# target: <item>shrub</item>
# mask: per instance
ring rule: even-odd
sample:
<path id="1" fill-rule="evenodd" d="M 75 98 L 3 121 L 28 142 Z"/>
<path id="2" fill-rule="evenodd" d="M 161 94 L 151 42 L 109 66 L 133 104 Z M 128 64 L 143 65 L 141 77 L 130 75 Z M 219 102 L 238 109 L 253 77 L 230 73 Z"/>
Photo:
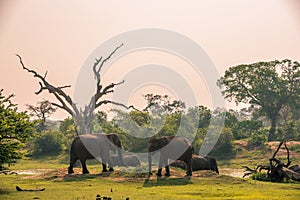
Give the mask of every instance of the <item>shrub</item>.
<path id="1" fill-rule="evenodd" d="M 61 132 L 57 131 L 46 131 L 42 133 L 34 140 L 34 147 L 33 154 L 36 155 L 46 154 L 51 153 L 58 154 L 63 150 L 65 149 L 65 145 L 64 144 L 65 140 L 64 136 Z"/>
<path id="2" fill-rule="evenodd" d="M 249 144 L 255 146 L 263 146 L 264 144 L 267 140 L 267 136 L 269 132 L 267 129 L 260 129 L 254 133 L 251 137 L 249 141 Z"/>
<path id="3" fill-rule="evenodd" d="M 253 173 L 250 178 L 254 180 L 265 181 L 270 181 L 270 179 L 266 173 L 262 172 L 255 172 L 257 173 Z"/>
<path id="4" fill-rule="evenodd" d="M 210 154 L 210 155 L 215 156 L 220 158 L 226 156 L 232 155 L 236 152 L 234 152 L 233 137 L 231 128 L 222 128 L 220 136 L 217 142 L 213 148 Z"/>

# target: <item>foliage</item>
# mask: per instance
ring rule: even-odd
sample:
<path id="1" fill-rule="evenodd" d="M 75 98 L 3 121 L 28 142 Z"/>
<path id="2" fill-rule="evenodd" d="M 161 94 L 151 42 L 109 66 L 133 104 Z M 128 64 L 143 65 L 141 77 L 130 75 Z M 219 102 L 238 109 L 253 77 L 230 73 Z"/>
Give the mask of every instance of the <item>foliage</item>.
<path id="1" fill-rule="evenodd" d="M 0 170 L 2 170 L 4 162 L 9 164 L 22 157 L 23 153 L 19 150 L 22 148 L 22 144 L 26 142 L 32 136 L 34 123 L 29 121 L 29 116 L 24 112 L 17 112 L 17 106 L 11 102 L 12 94 L 6 97 L 2 94 L 3 90 L 2 88 L 0 91 Z"/>
<path id="2" fill-rule="evenodd" d="M 249 143 L 250 145 L 255 146 L 260 146 L 264 145 L 264 144 L 267 140 L 268 131 L 269 130 L 265 129 L 262 128 L 258 130 L 253 133 L 250 138 Z"/>
<path id="3" fill-rule="evenodd" d="M 267 174 L 268 173 L 262 172 L 258 172 L 254 173 L 249 177 L 254 180 L 265 181 L 270 181 L 270 179 Z"/>
<path id="4" fill-rule="evenodd" d="M 69 117 L 65 119 L 60 123 L 59 130 L 63 135 L 64 139 L 64 144 L 66 148 L 67 153 L 70 149 L 72 141 L 73 141 L 77 134 L 75 127 L 74 119 Z"/>
<path id="5" fill-rule="evenodd" d="M 39 126 L 38 124 L 37 130 L 40 132 L 46 129 L 46 119 L 52 115 L 56 110 L 56 109 L 48 100 L 45 100 L 38 102 L 36 106 L 31 105 L 27 105 L 28 110 L 32 113 L 30 114 L 38 118 Z"/>
<path id="6" fill-rule="evenodd" d="M 210 122 L 210 121 L 212 114 L 211 110 L 204 106 L 200 105 L 192 108 L 189 108 L 187 112 L 187 116 L 188 116 L 193 119 L 197 119 L 198 117 L 199 121 L 198 124 L 198 128 L 207 128 L 209 126 Z"/>
<path id="7" fill-rule="evenodd" d="M 48 153 L 54 154 L 58 154 L 62 152 L 65 148 L 65 138 L 63 134 L 59 131 L 44 131 L 36 137 L 33 143 L 34 143 L 34 148 L 33 155 L 50 154 Z"/>
<path id="8" fill-rule="evenodd" d="M 286 140 L 290 140 L 295 138 L 299 138 L 299 133 L 297 133 L 296 122 L 294 121 L 290 121 L 282 127 L 283 137 L 282 139 Z"/>
<path id="9" fill-rule="evenodd" d="M 171 98 L 167 95 L 161 95 L 148 94 L 144 95 L 144 97 L 147 102 L 147 105 L 145 109 L 143 110 L 146 111 L 150 112 L 153 114 L 168 114 L 173 113 L 178 111 L 182 111 L 185 107 L 185 103 L 179 100 L 175 100 L 171 101 Z"/>
<path id="10" fill-rule="evenodd" d="M 263 125 L 261 121 L 255 120 L 243 120 L 245 121 L 241 121 L 237 122 L 233 129 L 233 138 L 237 140 L 251 137 L 255 135 L 257 130 L 258 130 L 263 127 Z"/>
<path id="11" fill-rule="evenodd" d="M 230 128 L 231 128 L 235 127 L 238 122 L 238 120 L 236 116 L 235 117 L 235 112 L 233 110 L 230 110 L 226 111 L 225 121 L 224 123 L 225 127 Z"/>
<path id="12" fill-rule="evenodd" d="M 280 110 L 286 105 L 291 105 L 296 106 L 299 100 L 300 90 L 300 64 L 287 59 L 280 61 L 261 62 L 250 64 L 244 64 L 229 68 L 225 73 L 225 75 L 219 79 L 217 83 L 220 87 L 224 86 L 223 95 L 230 101 L 234 99 L 237 104 L 242 103 L 247 103 L 251 105 L 258 106 L 265 115 L 270 119 L 271 123 L 270 133 L 268 139 L 273 141 Z"/>
<path id="13" fill-rule="evenodd" d="M 146 125 L 150 123 L 150 116 L 148 112 L 132 111 L 129 114 L 130 118 L 140 126 Z"/>
<path id="14" fill-rule="evenodd" d="M 233 140 L 232 130 L 229 128 L 224 127 L 224 128 L 221 129 L 221 133 L 219 138 L 217 142 L 210 153 L 210 155 L 212 155 L 218 157 L 223 157 L 227 155 L 230 155 L 234 153 L 234 149 Z"/>

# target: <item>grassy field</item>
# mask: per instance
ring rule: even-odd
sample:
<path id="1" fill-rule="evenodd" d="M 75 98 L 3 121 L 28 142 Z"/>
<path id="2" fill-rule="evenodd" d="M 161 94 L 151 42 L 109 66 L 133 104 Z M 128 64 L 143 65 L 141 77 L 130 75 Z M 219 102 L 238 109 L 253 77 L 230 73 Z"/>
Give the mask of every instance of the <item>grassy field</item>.
<path id="1" fill-rule="evenodd" d="M 239 169 L 241 165 L 255 166 L 254 161 L 258 163 L 267 161 L 268 155 L 272 152 L 266 149 L 254 150 L 248 150 L 240 144 L 236 158 L 219 160 L 220 176 L 210 171 L 195 172 L 191 178 L 184 177 L 184 171 L 172 168 L 171 171 L 172 177 L 157 179 L 156 176 L 147 177 L 146 174 L 136 174 L 122 171 L 119 169 L 112 173 L 101 173 L 100 165 L 94 161 L 91 161 L 87 164 L 91 174 L 87 175 L 81 175 L 81 168 L 75 168 L 75 174 L 71 175 L 67 175 L 67 157 L 45 157 L 37 159 L 32 159 L 22 160 L 10 167 L 10 170 L 19 172 L 19 175 L 14 174 L 8 175 L 0 174 L 0 199 L 66 199 L 96 199 L 97 194 L 115 199 L 145 199 L 269 199 L 300 199 L 300 183 L 293 182 L 285 183 L 274 183 L 257 181 L 224 175 L 225 171 Z M 44 191 L 30 192 L 22 192 L 16 191 L 16 186 L 26 189 L 46 188 Z M 292 152 L 294 164 L 299 164 L 299 155 Z"/>

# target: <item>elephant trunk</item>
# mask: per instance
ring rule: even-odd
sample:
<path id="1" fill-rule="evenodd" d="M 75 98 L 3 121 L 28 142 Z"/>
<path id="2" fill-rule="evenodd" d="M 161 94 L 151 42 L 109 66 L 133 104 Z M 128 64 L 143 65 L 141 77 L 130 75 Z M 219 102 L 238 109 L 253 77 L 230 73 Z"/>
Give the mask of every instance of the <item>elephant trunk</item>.
<path id="1" fill-rule="evenodd" d="M 119 148 L 118 150 L 118 154 L 120 163 L 120 166 L 123 166 L 127 167 L 127 165 L 123 162 L 122 149 Z"/>

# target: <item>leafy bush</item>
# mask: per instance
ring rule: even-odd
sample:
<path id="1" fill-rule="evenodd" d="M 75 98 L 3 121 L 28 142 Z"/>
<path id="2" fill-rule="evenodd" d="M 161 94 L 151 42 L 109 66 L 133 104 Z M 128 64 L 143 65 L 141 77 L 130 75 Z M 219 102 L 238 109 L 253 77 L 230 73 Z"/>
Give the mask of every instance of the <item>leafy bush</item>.
<path id="1" fill-rule="evenodd" d="M 254 133 L 253 134 L 250 139 L 249 142 L 250 145 L 255 146 L 263 146 L 264 144 L 267 140 L 267 136 L 269 132 L 267 129 L 260 129 Z"/>
<path id="2" fill-rule="evenodd" d="M 211 155 L 218 157 L 222 157 L 234 154 L 234 146 L 232 140 L 233 142 L 233 137 L 231 128 L 222 128 L 221 133 L 217 142 L 213 148 L 210 154 Z"/>
<path id="3" fill-rule="evenodd" d="M 61 132 L 57 131 L 46 131 L 42 133 L 34 140 L 34 148 L 33 153 L 34 155 L 38 155 L 52 153 L 57 154 L 61 152 L 61 151 L 65 149 L 65 144 L 64 146 L 65 141 L 65 137 L 64 136 Z"/>
<path id="4" fill-rule="evenodd" d="M 263 127 L 263 125 L 261 121 L 255 120 L 246 120 L 236 123 L 236 124 L 233 129 L 233 133 L 234 139 L 238 139 L 237 140 L 246 138 L 250 137 L 258 130 Z"/>
<path id="5" fill-rule="evenodd" d="M 34 123 L 30 121 L 29 117 L 26 112 L 18 112 L 16 105 L 11 102 L 11 98 L 15 95 L 10 95 L 6 98 L 2 93 L 4 89 L 0 89 L 0 171 L 5 167 L 2 165 L 7 164 L 14 163 L 16 159 L 20 159 L 23 154 L 21 150 L 23 144 L 29 140 L 33 133 Z"/>
<path id="6" fill-rule="evenodd" d="M 254 180 L 265 181 L 270 181 L 270 179 L 266 173 L 262 172 L 255 172 L 257 173 L 253 173 L 250 178 Z"/>

